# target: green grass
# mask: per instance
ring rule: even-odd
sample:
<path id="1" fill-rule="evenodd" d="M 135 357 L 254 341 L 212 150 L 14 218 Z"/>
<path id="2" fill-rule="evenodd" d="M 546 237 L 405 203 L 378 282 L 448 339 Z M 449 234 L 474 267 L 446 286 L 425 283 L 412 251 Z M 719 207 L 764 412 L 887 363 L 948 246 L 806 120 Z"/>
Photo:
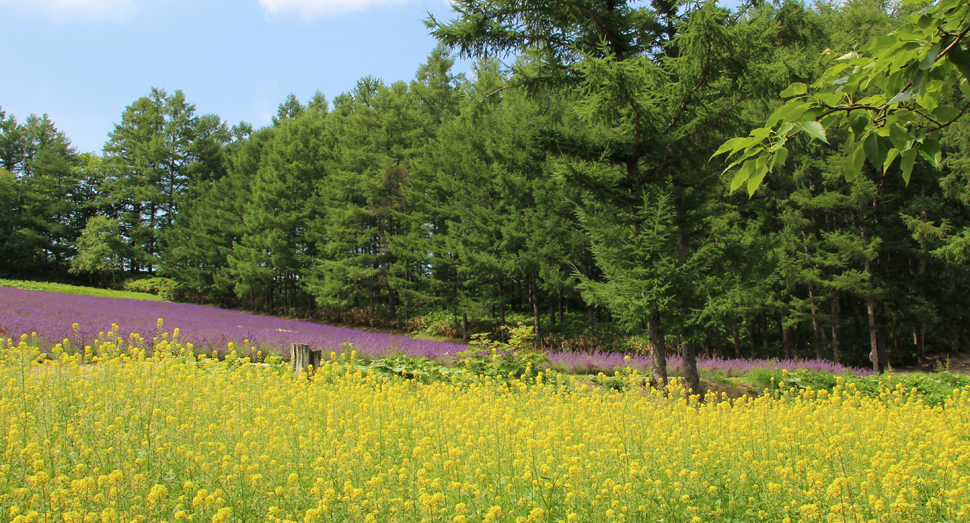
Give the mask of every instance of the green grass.
<path id="1" fill-rule="evenodd" d="M 32 290 L 39 290 L 64 294 L 85 295 L 101 297 L 124 298 L 154 301 L 164 301 L 159 296 L 147 293 L 133 292 L 78 286 L 57 283 L 11 280 L 0 279 L 0 287 L 11 287 Z"/>

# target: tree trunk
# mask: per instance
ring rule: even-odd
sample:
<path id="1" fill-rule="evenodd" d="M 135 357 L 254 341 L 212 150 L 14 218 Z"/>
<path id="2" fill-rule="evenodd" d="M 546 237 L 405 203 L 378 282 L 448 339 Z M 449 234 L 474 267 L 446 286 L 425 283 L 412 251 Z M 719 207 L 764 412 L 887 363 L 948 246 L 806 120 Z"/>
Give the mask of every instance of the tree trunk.
<path id="1" fill-rule="evenodd" d="M 589 335 L 591 339 L 595 336 L 595 332 L 594 311 L 592 305 L 587 305 Z"/>
<path id="2" fill-rule="evenodd" d="M 878 337 L 875 316 L 875 303 L 873 298 L 866 298 L 870 339 L 870 358 L 874 371 L 878 373 L 882 372 L 880 365 L 880 359 L 878 343 Z"/>
<path id="3" fill-rule="evenodd" d="M 961 348 L 960 333 L 958 323 L 956 319 L 951 319 L 950 325 L 951 327 L 951 348 L 950 352 L 952 356 L 957 356 L 961 353 Z"/>
<path id="4" fill-rule="evenodd" d="M 536 347 L 541 347 L 541 342 L 542 336 L 540 323 L 541 319 L 539 296 L 536 279 L 533 275 L 529 282 L 529 292 L 533 307 L 534 325 L 534 336 Z"/>
<path id="5" fill-rule="evenodd" d="M 751 351 L 751 358 L 753 359 L 757 357 L 755 335 L 756 322 L 756 318 L 749 318 L 748 323 L 749 327 L 748 331 L 749 335 L 749 340 Z"/>
<path id="6" fill-rule="evenodd" d="M 467 340 L 468 338 L 468 324 L 467 313 L 463 311 L 462 316 L 462 339 Z"/>
<path id="7" fill-rule="evenodd" d="M 839 332 L 842 320 L 841 315 L 841 306 L 838 296 L 833 296 L 831 304 L 833 317 L 832 330 L 833 352 L 833 358 L 836 363 L 840 363 L 840 351 Z"/>
<path id="8" fill-rule="evenodd" d="M 879 358 L 879 364 L 880 372 L 885 372 L 888 368 L 888 352 L 886 344 L 886 335 L 885 328 L 879 328 L 877 331 L 877 342 Z"/>
<path id="9" fill-rule="evenodd" d="M 741 347 L 740 343 L 739 330 L 737 322 L 735 322 L 732 328 L 733 338 L 735 353 L 735 358 L 740 359 L 741 357 Z"/>
<path id="10" fill-rule="evenodd" d="M 786 316 L 783 312 L 779 312 L 780 317 L 784 356 L 786 360 L 792 360 L 792 355 L 790 339 L 790 332 L 789 328 L 785 326 Z"/>
<path id="11" fill-rule="evenodd" d="M 925 322 L 921 322 L 919 327 L 914 331 L 915 342 L 920 365 L 924 366 L 928 364 L 925 352 Z"/>
<path id="12" fill-rule="evenodd" d="M 647 321 L 649 342 L 649 346 L 651 353 L 652 374 L 659 388 L 666 387 L 668 382 L 666 359 L 666 354 L 665 337 L 659 311 L 654 310 L 651 314 Z"/>
<path id="13" fill-rule="evenodd" d="M 678 264 L 683 265 L 687 263 L 690 251 L 687 212 L 687 196 L 684 184 L 675 182 L 676 199 L 675 220 L 676 218 Z M 684 377 L 689 393 L 696 394 L 701 394 L 699 377 L 697 371 L 696 353 L 693 341 L 690 337 L 691 333 L 685 329 L 681 334 L 683 338 L 682 353 Z M 687 317 L 692 306 L 689 296 L 681 303 L 679 308 L 682 315 Z"/>
<path id="14" fill-rule="evenodd" d="M 550 326 L 555 325 L 556 321 L 556 315 L 554 295 L 550 295 L 549 300 L 548 307 L 549 305 Z"/>
<path id="15" fill-rule="evenodd" d="M 507 342 L 507 332 L 503 290 L 501 278 L 497 285 L 499 304 L 500 335 L 500 339 L 502 343 Z"/>
<path id="16" fill-rule="evenodd" d="M 816 359 L 821 360 L 823 357 L 823 352 L 825 349 L 825 338 L 824 329 L 820 325 L 814 294 L 813 284 L 809 281 L 809 292 L 811 307 L 812 322 L 813 326 L 815 351 Z"/>
<path id="17" fill-rule="evenodd" d="M 893 339 L 894 345 L 896 352 L 897 355 L 902 353 L 902 346 L 903 342 L 902 340 L 902 336 L 897 335 L 893 333 Z"/>
<path id="18" fill-rule="evenodd" d="M 765 356 L 769 355 L 769 340 L 770 336 L 769 331 L 767 314 L 762 310 L 760 313 L 760 317 L 762 333 L 762 344 L 763 352 Z"/>
<path id="19" fill-rule="evenodd" d="M 564 320 L 563 293 L 562 289 L 558 289 L 557 297 L 558 319 L 561 324 Z"/>
<path id="20" fill-rule="evenodd" d="M 394 290 L 388 284 L 388 294 L 389 310 L 392 322 L 397 322 L 397 318 L 396 305 L 394 297 Z"/>

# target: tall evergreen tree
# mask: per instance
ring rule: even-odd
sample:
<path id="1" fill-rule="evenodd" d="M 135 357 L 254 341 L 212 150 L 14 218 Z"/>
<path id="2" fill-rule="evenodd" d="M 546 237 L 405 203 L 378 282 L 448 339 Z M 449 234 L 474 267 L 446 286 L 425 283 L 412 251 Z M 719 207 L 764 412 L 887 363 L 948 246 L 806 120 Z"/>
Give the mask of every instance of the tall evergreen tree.
<path id="1" fill-rule="evenodd" d="M 310 236 L 310 228 L 324 209 L 310 204 L 326 178 L 330 151 L 326 146 L 327 116 L 325 103 L 308 109 L 302 107 L 297 116 L 281 119 L 273 130 L 272 138 L 259 149 L 259 165 L 250 184 L 251 193 L 245 205 L 241 241 L 233 243 L 228 262 L 235 277 L 235 293 L 255 306 L 266 310 L 304 308 L 309 307 L 309 295 L 303 281 L 315 257 L 316 247 Z"/>
<path id="2" fill-rule="evenodd" d="M 0 243 L 0 248 L 9 252 L 6 263 L 0 267 L 0 272 L 16 273 L 22 276 L 66 271 L 68 261 L 74 252 L 74 243 L 81 230 L 71 228 L 71 219 L 75 212 L 80 182 L 75 176 L 77 154 L 70 141 L 47 116 L 30 115 L 23 124 L 18 124 L 12 116 L 7 119 L 0 110 L 0 167 L 16 177 L 16 196 L 8 209 L 10 231 Z"/>
<path id="3" fill-rule="evenodd" d="M 161 89 L 153 88 L 149 95 L 138 99 L 123 112 L 121 121 L 112 132 L 104 150 L 106 159 L 112 163 L 112 176 L 106 181 L 110 196 L 107 202 L 112 207 L 112 214 L 121 220 L 123 233 L 130 241 L 132 257 L 128 267 L 133 271 L 144 269 L 154 272 L 164 247 L 164 231 L 171 229 L 181 208 L 189 198 L 197 196 L 201 188 L 224 175 L 226 169 L 219 149 L 229 140 L 228 128 L 214 115 L 195 116 L 195 105 L 187 102 L 181 89 L 169 94 Z"/>

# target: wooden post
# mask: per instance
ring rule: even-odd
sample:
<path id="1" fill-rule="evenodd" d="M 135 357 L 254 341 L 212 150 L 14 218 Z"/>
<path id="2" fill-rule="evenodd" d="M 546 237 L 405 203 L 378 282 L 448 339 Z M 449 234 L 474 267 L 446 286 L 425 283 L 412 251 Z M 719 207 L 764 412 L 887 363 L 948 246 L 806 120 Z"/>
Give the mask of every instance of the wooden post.
<path id="1" fill-rule="evenodd" d="M 310 373 L 312 366 L 312 371 L 316 371 L 319 367 L 322 361 L 322 351 L 312 351 L 307 344 L 291 344 L 291 362 L 294 372 L 299 376 L 305 372 Z"/>

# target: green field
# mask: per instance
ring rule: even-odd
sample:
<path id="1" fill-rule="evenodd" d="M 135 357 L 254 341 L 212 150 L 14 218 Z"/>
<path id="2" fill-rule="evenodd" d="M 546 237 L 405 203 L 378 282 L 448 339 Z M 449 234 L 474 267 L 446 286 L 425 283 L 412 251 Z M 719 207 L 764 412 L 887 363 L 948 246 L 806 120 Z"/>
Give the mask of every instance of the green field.
<path id="1" fill-rule="evenodd" d="M 0 286 L 43 291 L 54 292 L 64 294 L 97 296 L 100 297 L 123 298 L 154 301 L 165 301 L 157 295 L 146 293 L 122 291 L 79 286 L 57 283 L 29 281 L 0 279 Z"/>

